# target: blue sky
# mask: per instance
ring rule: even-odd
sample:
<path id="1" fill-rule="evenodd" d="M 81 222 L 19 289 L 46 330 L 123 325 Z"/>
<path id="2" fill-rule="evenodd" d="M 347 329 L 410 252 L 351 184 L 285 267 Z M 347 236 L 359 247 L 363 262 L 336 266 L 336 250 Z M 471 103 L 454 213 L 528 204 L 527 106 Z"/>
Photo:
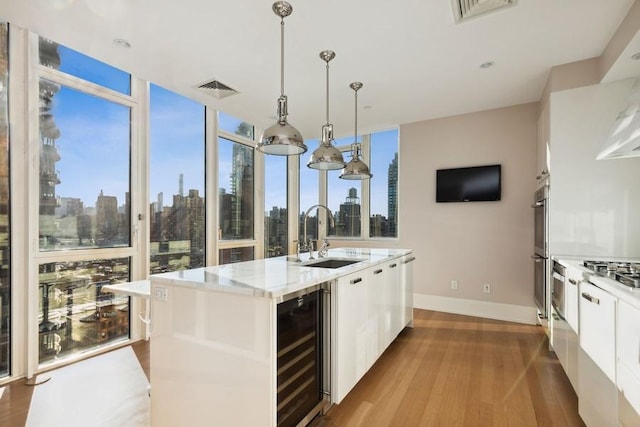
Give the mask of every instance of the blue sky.
<path id="1" fill-rule="evenodd" d="M 62 159 L 55 165 L 60 174 L 61 183 L 56 188 L 56 194 L 61 197 L 77 197 L 84 201 L 85 207 L 94 206 L 100 190 L 106 195 L 117 196 L 119 205 L 123 204 L 129 181 L 129 108 L 63 87 L 54 97 L 54 117 L 62 136 L 55 141 Z M 151 89 L 150 203 L 156 201 L 158 192 L 164 192 L 164 206 L 172 205 L 172 197 L 179 190 L 179 175 L 183 173 L 184 191 L 196 189 L 204 196 L 205 176 L 204 152 L 205 112 L 203 105 L 152 84 Z M 398 133 L 396 129 L 375 134 L 372 159 L 366 159 L 374 176 L 371 182 L 371 198 L 372 214 L 387 215 L 387 180 L 388 166 L 398 149 Z M 61 46 L 59 50 L 61 57 L 61 70 L 125 93 L 130 92 L 127 74 Z M 265 156 L 265 210 L 286 205 L 286 156 Z M 318 140 L 307 140 L 308 152 L 300 156 L 300 211 L 318 202 L 318 171 L 305 167 L 309 157 L 318 144 Z M 358 190 L 358 197 L 362 197 L 361 182 L 340 180 L 338 171 L 329 171 L 329 206 L 334 212 L 345 199 L 349 188 L 354 187 Z M 218 169 L 219 186 L 228 190 L 231 170 L 231 151 L 227 146 L 220 146 Z M 234 132 L 241 120 L 221 113 L 219 117 L 220 128 Z M 337 146 L 351 144 L 355 138 L 351 136 L 334 141 Z M 351 158 L 351 153 L 344 152 L 346 162 Z"/>

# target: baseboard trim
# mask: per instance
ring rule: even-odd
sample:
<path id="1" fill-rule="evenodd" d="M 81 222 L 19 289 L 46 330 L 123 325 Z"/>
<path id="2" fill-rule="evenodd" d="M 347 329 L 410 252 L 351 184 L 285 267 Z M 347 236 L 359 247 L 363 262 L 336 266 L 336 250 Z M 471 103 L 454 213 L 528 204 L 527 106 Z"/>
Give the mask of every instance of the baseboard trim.
<path id="1" fill-rule="evenodd" d="M 423 294 L 414 294 L 414 307 L 420 309 L 431 310 L 477 317 L 528 324 L 537 324 L 537 312 L 535 307 L 524 306 L 492 302 L 447 297 Z"/>

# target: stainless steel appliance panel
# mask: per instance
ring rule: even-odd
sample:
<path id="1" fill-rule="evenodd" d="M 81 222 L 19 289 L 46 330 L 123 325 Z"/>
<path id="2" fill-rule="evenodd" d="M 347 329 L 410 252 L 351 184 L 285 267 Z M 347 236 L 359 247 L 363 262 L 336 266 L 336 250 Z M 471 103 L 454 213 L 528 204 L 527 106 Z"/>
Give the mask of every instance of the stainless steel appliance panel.
<path id="1" fill-rule="evenodd" d="M 533 207 L 534 211 L 534 250 L 536 254 L 546 258 L 548 257 L 548 186 L 545 186 L 536 191 Z"/>
<path id="2" fill-rule="evenodd" d="M 542 318 L 547 318 L 546 297 L 546 280 L 547 272 L 546 268 L 547 264 L 547 259 L 536 255 L 532 257 L 534 264 L 534 300 Z"/>
<path id="3" fill-rule="evenodd" d="M 539 317 L 542 319 L 548 319 L 548 313 L 549 289 L 548 283 L 549 271 L 548 246 L 548 194 L 549 188 L 546 184 L 535 192 L 534 203 L 532 207 L 534 210 L 534 253 L 532 256 L 534 264 L 534 301 L 539 311 Z"/>

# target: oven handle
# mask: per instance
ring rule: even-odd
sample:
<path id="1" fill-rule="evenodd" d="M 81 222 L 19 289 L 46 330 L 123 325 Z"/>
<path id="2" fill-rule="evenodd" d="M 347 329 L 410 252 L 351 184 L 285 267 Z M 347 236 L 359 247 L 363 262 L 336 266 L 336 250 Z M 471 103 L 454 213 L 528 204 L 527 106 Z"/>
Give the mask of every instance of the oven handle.
<path id="1" fill-rule="evenodd" d="M 539 255 L 535 254 L 530 256 L 532 257 L 531 258 L 537 263 L 541 262 L 546 259 L 545 258 Z"/>
<path id="2" fill-rule="evenodd" d="M 533 208 L 543 207 L 545 203 L 543 201 L 540 201 L 536 202 L 532 205 L 530 206 Z"/>

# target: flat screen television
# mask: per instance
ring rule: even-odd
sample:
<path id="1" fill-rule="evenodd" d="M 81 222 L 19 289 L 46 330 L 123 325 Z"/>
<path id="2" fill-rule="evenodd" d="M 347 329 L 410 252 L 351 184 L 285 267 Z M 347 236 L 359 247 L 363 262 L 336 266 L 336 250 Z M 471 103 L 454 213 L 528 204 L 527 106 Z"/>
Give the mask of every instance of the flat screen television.
<path id="1" fill-rule="evenodd" d="M 436 171 L 436 202 L 466 202 L 489 201 L 497 201 L 501 200 L 501 165 L 489 165 L 487 166 L 482 166 L 448 169 L 440 169 Z"/>

